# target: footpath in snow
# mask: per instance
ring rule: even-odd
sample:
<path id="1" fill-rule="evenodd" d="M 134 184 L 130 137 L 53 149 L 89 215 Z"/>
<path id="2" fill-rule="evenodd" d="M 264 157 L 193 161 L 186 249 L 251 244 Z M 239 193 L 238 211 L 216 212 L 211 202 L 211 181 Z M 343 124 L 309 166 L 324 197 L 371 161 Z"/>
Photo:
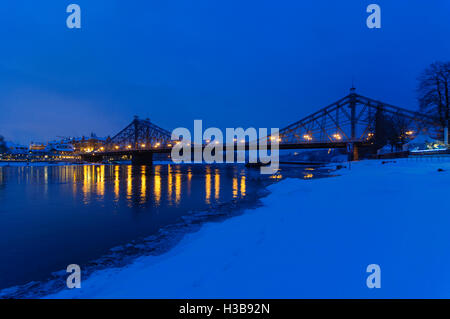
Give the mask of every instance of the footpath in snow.
<path id="1" fill-rule="evenodd" d="M 450 172 L 450 162 L 432 162 L 408 160 L 397 160 L 397 162 L 383 164 L 379 161 L 364 161 L 352 164 L 352 169 L 338 170 L 338 177 L 311 180 L 287 179 L 269 187 L 271 194 L 263 199 L 264 207 L 246 211 L 243 215 L 220 222 L 205 224 L 198 232 L 186 235 L 183 240 L 167 253 L 162 255 L 141 257 L 126 268 L 101 270 L 84 280 L 80 289 L 65 290 L 47 297 L 54 298 L 330 298 L 409 298 L 450 298 L 450 211 L 448 207 Z M 369 289 L 366 285 L 366 266 L 377 263 L 381 268 L 381 289 Z"/>

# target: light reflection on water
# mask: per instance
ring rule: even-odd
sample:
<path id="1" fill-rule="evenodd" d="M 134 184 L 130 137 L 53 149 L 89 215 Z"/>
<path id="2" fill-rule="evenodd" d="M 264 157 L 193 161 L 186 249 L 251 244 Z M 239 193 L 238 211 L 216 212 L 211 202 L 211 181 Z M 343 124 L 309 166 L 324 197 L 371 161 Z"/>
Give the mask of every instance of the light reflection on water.
<path id="1" fill-rule="evenodd" d="M 155 167 L 154 184 L 154 189 L 155 205 L 158 206 L 159 206 L 161 198 L 161 174 L 160 176 L 161 165 L 160 167 L 159 165 Z"/>
<path id="2" fill-rule="evenodd" d="M 0 259 L 9 261 L 0 263 L 0 289 L 17 284 L 22 284 L 32 280 L 42 280 L 52 272 L 61 269 L 72 263 L 83 264 L 103 255 L 111 248 L 154 233 L 166 225 L 174 224 L 183 216 L 195 211 L 208 209 L 224 203 L 249 197 L 249 188 L 252 196 L 256 199 L 256 190 L 261 189 L 262 183 L 258 171 L 249 172 L 243 166 L 211 165 L 151 165 L 143 166 L 121 165 L 85 165 L 83 166 L 58 166 L 0 167 Z M 253 176 L 249 182 L 249 174 Z"/>
<path id="3" fill-rule="evenodd" d="M 60 183 L 72 182 L 73 195 L 80 191 L 79 186 L 81 182 L 82 201 L 87 206 L 93 201 L 101 202 L 105 199 L 105 190 L 112 180 L 114 201 L 119 201 L 124 195 L 129 207 L 133 206 L 137 197 L 141 204 L 152 202 L 155 206 L 159 206 L 163 195 L 170 205 L 180 205 L 182 195 L 189 196 L 191 191 L 193 174 L 191 166 L 185 172 L 181 167 L 172 165 L 139 166 L 135 167 L 131 165 L 88 165 L 80 167 L 51 167 L 52 170 L 62 170 L 59 175 L 52 171 L 53 177 L 56 175 Z M 215 168 L 213 173 L 211 167 L 206 166 L 204 175 L 204 202 L 210 205 L 213 196 L 215 201 L 220 202 L 221 187 L 225 187 L 221 182 L 221 174 L 223 174 L 219 168 Z M 232 180 L 231 190 L 234 198 L 241 198 L 246 196 L 246 181 L 245 170 L 235 170 Z M 40 182 L 39 174 L 26 174 L 27 181 Z M 48 185 L 48 167 L 44 167 L 44 185 Z M 162 186 L 162 169 L 166 170 L 167 183 Z M 49 192 L 47 186 L 43 193 Z"/>
<path id="4" fill-rule="evenodd" d="M 0 262 L 0 289 L 34 280 L 44 280 L 51 272 L 63 269 L 73 263 L 83 265 L 104 255 L 113 247 L 129 243 L 134 240 L 154 234 L 167 225 L 173 225 L 192 212 L 210 209 L 232 201 L 253 200 L 257 199 L 257 192 L 270 182 L 275 182 L 286 176 L 308 179 L 319 177 L 321 172 L 313 168 L 301 168 L 285 169 L 271 176 L 261 176 L 258 169 L 247 169 L 241 165 L 150 165 L 142 166 L 120 165 L 85 165 L 81 166 L 46 166 L 0 167 L 0 260 L 6 262 Z"/>

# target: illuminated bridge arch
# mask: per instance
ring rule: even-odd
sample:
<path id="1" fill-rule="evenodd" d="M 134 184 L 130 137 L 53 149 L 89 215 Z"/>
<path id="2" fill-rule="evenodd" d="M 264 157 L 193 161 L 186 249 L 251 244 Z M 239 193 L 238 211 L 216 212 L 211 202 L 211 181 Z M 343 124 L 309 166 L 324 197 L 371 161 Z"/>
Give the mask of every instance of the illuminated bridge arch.
<path id="1" fill-rule="evenodd" d="M 279 137 L 280 144 L 337 143 L 367 143 L 376 139 L 377 135 L 380 135 L 380 122 L 384 121 L 388 121 L 400 139 L 408 140 L 414 138 L 419 132 L 426 131 L 437 135 L 440 127 L 438 119 L 432 117 L 421 113 L 408 110 L 356 94 L 354 89 L 351 89 L 351 93 L 343 98 L 298 121 L 287 126 L 279 131 L 280 139 Z"/>
<path id="2" fill-rule="evenodd" d="M 135 116 L 134 120 L 126 127 L 113 137 L 102 147 L 101 151 L 114 151 L 135 150 L 154 149 L 154 148 L 171 146 L 171 133 L 168 131 L 154 124 L 148 119 L 143 120 Z"/>

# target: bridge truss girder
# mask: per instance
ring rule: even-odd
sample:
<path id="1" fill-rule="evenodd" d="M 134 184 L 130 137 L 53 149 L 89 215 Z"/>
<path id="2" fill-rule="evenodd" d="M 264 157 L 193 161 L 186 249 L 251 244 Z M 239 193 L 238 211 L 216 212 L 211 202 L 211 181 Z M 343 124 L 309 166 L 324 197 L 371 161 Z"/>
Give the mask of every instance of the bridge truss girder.
<path id="1" fill-rule="evenodd" d="M 150 148 L 160 146 L 166 146 L 171 143 L 171 133 L 168 131 L 154 124 L 147 119 L 143 120 L 136 118 L 126 127 L 113 137 L 111 139 L 103 148 L 107 151 L 122 149 L 128 149 L 133 150 Z"/>
<path id="2" fill-rule="evenodd" d="M 280 143 L 293 144 L 309 143 L 368 142 L 375 139 L 377 134 L 377 119 L 380 120 L 380 114 L 386 119 L 394 123 L 397 131 L 407 140 L 415 137 L 419 132 L 432 130 L 434 134 L 436 129 L 439 125 L 437 119 L 420 113 L 401 108 L 356 94 L 352 93 L 320 110 L 284 128 L 279 131 L 280 139 Z"/>

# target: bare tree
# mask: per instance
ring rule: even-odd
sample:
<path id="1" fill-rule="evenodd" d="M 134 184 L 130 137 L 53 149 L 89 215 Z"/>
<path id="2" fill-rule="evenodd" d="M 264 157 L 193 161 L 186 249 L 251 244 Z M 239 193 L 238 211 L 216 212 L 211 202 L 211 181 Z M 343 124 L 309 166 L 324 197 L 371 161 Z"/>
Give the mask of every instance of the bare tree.
<path id="1" fill-rule="evenodd" d="M 428 67 L 419 77 L 418 98 L 421 111 L 436 117 L 440 120 L 441 124 L 444 129 L 444 136 L 445 144 L 448 145 L 448 131 L 450 116 L 450 62 L 435 62 Z"/>
<path id="2" fill-rule="evenodd" d="M 7 150 L 6 144 L 4 140 L 3 136 L 0 135 L 0 154 L 5 153 Z"/>

